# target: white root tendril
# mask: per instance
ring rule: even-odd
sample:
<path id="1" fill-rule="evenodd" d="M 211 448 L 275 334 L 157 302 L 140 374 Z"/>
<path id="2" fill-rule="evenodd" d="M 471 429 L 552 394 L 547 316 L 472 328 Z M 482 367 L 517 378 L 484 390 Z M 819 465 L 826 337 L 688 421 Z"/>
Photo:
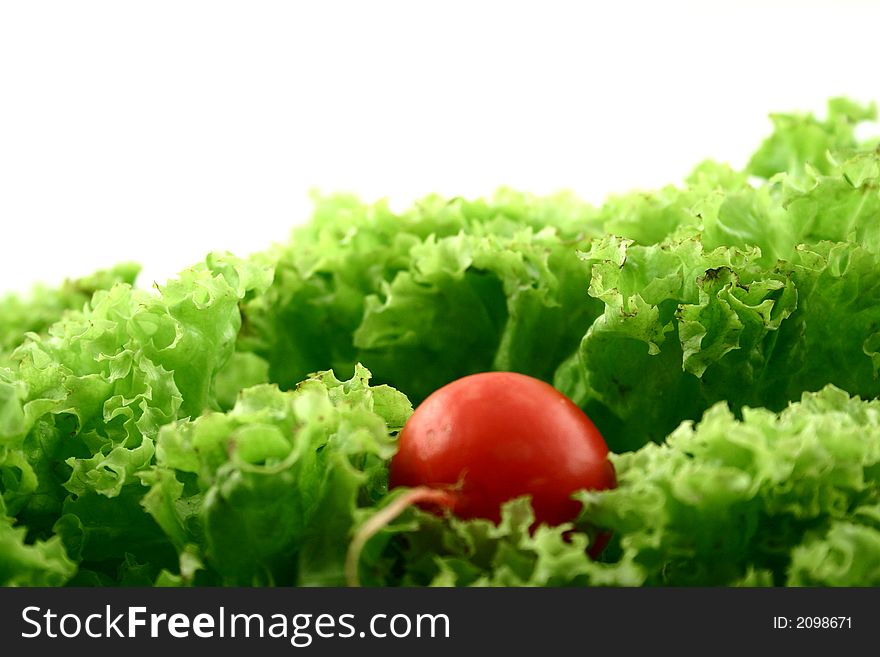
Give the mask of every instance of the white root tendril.
<path id="1" fill-rule="evenodd" d="M 351 542 L 348 550 L 344 570 L 346 582 L 349 587 L 360 587 L 358 570 L 361 553 L 368 540 L 391 523 L 410 506 L 420 503 L 431 503 L 450 508 L 454 499 L 448 491 L 422 486 L 412 489 L 399 497 L 375 514 L 358 529 Z"/>

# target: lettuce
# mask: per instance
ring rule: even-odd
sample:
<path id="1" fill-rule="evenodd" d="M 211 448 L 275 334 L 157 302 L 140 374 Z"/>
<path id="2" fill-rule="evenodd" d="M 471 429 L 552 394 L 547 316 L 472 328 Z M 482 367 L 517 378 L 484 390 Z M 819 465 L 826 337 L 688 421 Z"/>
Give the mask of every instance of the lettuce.
<path id="1" fill-rule="evenodd" d="M 789 401 L 831 383 L 858 395 L 874 397 L 880 394 L 880 381 L 877 377 L 880 316 L 880 255 L 854 243 L 820 242 L 813 246 L 800 245 L 790 261 L 779 261 L 771 270 L 761 266 L 757 252 L 720 247 L 708 252 L 697 237 L 676 238 L 646 247 L 613 237 L 597 241 L 581 256 L 593 264 L 590 293 L 605 302 L 605 312 L 590 326 L 577 351 L 556 373 L 555 384 L 599 420 L 610 446 L 617 451 L 636 448 L 649 439 L 660 441 L 684 419 L 695 419 L 716 401 L 727 400 L 735 410 L 746 404 L 780 410 Z"/>
<path id="2" fill-rule="evenodd" d="M 875 526 L 840 521 L 834 523 L 826 533 L 812 536 L 794 550 L 787 584 L 794 586 L 880 586 L 880 568 L 876 557 L 880 550 L 880 530 Z M 870 511 L 876 514 L 876 506 Z"/>
<path id="3" fill-rule="evenodd" d="M 862 105 L 845 98 L 839 97 L 829 100 L 827 116 L 823 121 L 810 114 L 770 114 L 775 128 L 773 134 L 762 143 L 751 159 L 747 167 L 749 173 L 766 178 L 782 172 L 798 176 L 809 167 L 826 173 L 833 165 L 827 154 L 855 148 L 859 145 L 855 135 L 855 128 L 859 122 L 877 119 L 876 104 Z"/>
<path id="4" fill-rule="evenodd" d="M 53 537 L 45 541 L 38 540 L 30 542 L 26 540 L 26 529 L 22 527 L 14 527 L 11 519 L 7 517 L 0 517 L 0 584 L 7 586 L 59 586 L 69 580 L 76 571 L 76 565 L 67 555 L 58 537 Z"/>
<path id="5" fill-rule="evenodd" d="M 289 241 L 244 259 L 216 253 L 151 291 L 132 287 L 137 268 L 129 264 L 23 297 L 0 298 L 0 585 L 344 585 L 347 547 L 358 530 L 403 492 L 387 490 L 387 465 L 411 408 L 444 383 L 482 370 L 516 370 L 551 382 L 589 413 L 613 451 L 621 486 L 611 491 L 578 494 L 585 512 L 569 526 L 535 528 L 528 497 L 509 502 L 498 525 L 480 520 L 463 521 L 411 508 L 366 543 L 358 564 L 360 581 L 372 585 L 615 585 L 831 586 L 878 583 L 880 437 L 880 295 L 880 149 L 857 138 L 859 122 L 876 119 L 876 107 L 833 98 L 824 119 L 808 114 L 773 114 L 774 129 L 742 171 L 707 159 L 679 185 L 615 195 L 597 208 L 566 194 L 538 197 L 505 189 L 486 199 L 427 197 L 402 212 L 342 195 L 317 198 L 312 220 L 294 230 Z M 603 530 L 614 536 L 601 561 L 590 561 L 585 550 Z"/>
<path id="6" fill-rule="evenodd" d="M 516 370 L 549 380 L 555 368 L 574 348 L 600 307 L 584 293 L 587 268 L 575 255 L 576 246 L 587 244 L 583 226 L 591 210 L 566 196 L 542 199 L 503 190 L 491 202 L 429 197 L 404 214 L 395 214 L 383 203 L 368 207 L 346 196 L 319 200 L 312 223 L 295 231 L 289 244 L 274 251 L 275 279 L 269 291 L 244 305 L 245 328 L 239 341 L 239 350 L 256 354 L 269 363 L 269 380 L 289 389 L 312 371 L 330 368 L 340 372 L 352 372 L 355 362 L 363 362 L 379 381 L 401 389 L 416 403 L 435 389 L 463 375 L 494 368 Z"/>
<path id="7" fill-rule="evenodd" d="M 140 270 L 138 265 L 131 263 L 124 263 L 107 270 L 100 270 L 89 276 L 73 280 L 68 279 L 61 286 L 54 288 L 39 284 L 26 296 L 8 294 L 0 298 L 0 365 L 7 361 L 9 353 L 24 340 L 26 333 L 44 333 L 47 328 L 59 320 L 68 311 L 77 311 L 87 304 L 95 292 L 108 289 L 117 283 L 133 284 Z"/>
<path id="8" fill-rule="evenodd" d="M 159 428 L 179 418 L 196 416 L 215 405 L 212 388 L 215 377 L 231 356 L 240 324 L 238 302 L 254 290 L 268 285 L 272 271 L 257 263 L 241 261 L 228 256 L 210 256 L 205 263 L 185 271 L 153 295 L 122 282 L 97 292 L 82 310 L 68 312 L 43 335 L 31 333 L 12 355 L 14 370 L 0 373 L 0 477 L 4 507 L 27 531 L 29 541 L 60 537 L 66 551 L 83 565 L 112 578 L 128 553 L 161 563 L 173 564 L 177 557 L 158 527 L 139 505 L 146 489 L 136 475 L 152 465 Z"/>
<path id="9" fill-rule="evenodd" d="M 621 563 L 636 564 L 646 585 L 730 585 L 753 571 L 772 574 L 774 584 L 877 585 L 877 505 L 880 500 L 877 483 L 880 472 L 880 401 L 862 401 L 831 385 L 816 393 L 810 393 L 778 414 L 764 409 L 744 409 L 739 421 L 722 402 L 709 409 L 698 423 L 684 422 L 662 445 L 650 444 L 637 451 L 613 457 L 620 484 L 616 490 L 581 494 L 585 517 L 616 534 Z"/>
<path id="10" fill-rule="evenodd" d="M 534 520 L 527 498 L 508 502 L 498 525 L 482 520 L 463 521 L 410 510 L 369 542 L 361 559 L 361 573 L 364 583 L 405 585 L 626 586 L 875 586 L 879 584 L 880 494 L 877 483 L 880 466 L 880 402 L 859 400 L 831 385 L 816 393 L 808 393 L 779 413 L 746 407 L 738 420 L 724 402 L 712 406 L 698 422 L 685 422 L 661 445 L 651 443 L 636 451 L 612 456 L 620 481 L 617 489 L 577 494 L 585 506 L 580 519 L 572 524 L 529 530 Z M 586 526 L 613 533 L 613 541 L 599 562 L 588 558 Z"/>
<path id="11" fill-rule="evenodd" d="M 369 386 L 370 372 L 359 365 L 352 380 L 341 382 L 329 371 L 303 381 L 294 391 L 282 392 L 274 385 L 259 385 L 243 391 L 234 408 L 226 413 L 216 412 L 164 427 L 158 436 L 156 465 L 139 475 L 150 488 L 141 503 L 185 558 L 198 560 L 202 567 L 196 582 L 235 585 L 344 585 L 343 565 L 357 509 L 375 504 L 387 489 L 386 461 L 394 452 L 393 432 L 399 430 L 413 409 L 404 395 L 386 386 Z M 185 578 L 183 563 L 179 578 Z"/>
<path id="12" fill-rule="evenodd" d="M 878 217 L 880 213 L 880 153 L 866 149 L 829 162 L 826 175 L 808 166 L 798 175 L 775 171 L 770 182 L 755 188 L 705 163 L 694 173 L 692 186 L 677 192 L 666 189 L 654 197 L 639 195 L 631 201 L 642 217 L 644 204 L 664 205 L 664 237 L 651 243 L 642 230 L 595 239 L 579 256 L 590 265 L 589 295 L 604 302 L 604 310 L 585 333 L 578 349 L 555 371 L 554 384 L 581 404 L 597 422 L 614 450 L 636 449 L 648 440 L 660 441 L 683 420 L 695 418 L 717 401 L 726 400 L 734 410 L 746 405 L 779 410 L 802 394 L 832 383 L 853 394 L 871 398 L 880 394 L 878 377 L 880 309 Z M 787 123 L 794 144 L 803 136 Z"/>

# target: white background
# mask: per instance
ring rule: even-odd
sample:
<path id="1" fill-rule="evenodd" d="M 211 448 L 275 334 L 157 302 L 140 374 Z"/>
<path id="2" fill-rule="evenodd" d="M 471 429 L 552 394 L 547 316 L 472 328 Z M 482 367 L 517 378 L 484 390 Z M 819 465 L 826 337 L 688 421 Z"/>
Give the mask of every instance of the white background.
<path id="1" fill-rule="evenodd" d="M 679 181 L 696 162 L 708 156 L 740 166 L 769 129 L 768 111 L 823 110 L 825 98 L 842 93 L 860 100 L 880 100 L 880 5 L 867 2 L 614 2 L 603 8 L 586 2 L 395 2 L 126 1 L 0 2 L 0 292 L 26 289 L 36 281 L 55 282 L 130 258 L 145 265 L 141 285 L 161 280 L 218 248 L 244 255 L 286 237 L 291 226 L 310 215 L 309 189 L 354 191 L 370 200 L 386 196 L 397 206 L 429 192 L 475 196 L 505 184 L 540 193 L 568 188 L 595 202 L 609 193 Z"/>

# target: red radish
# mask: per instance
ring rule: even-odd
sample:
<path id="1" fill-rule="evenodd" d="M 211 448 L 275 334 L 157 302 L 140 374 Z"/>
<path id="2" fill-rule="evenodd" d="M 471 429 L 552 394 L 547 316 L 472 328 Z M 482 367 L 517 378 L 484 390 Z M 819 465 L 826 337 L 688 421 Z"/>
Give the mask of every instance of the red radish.
<path id="1" fill-rule="evenodd" d="M 547 383 L 525 375 L 508 372 L 488 372 L 464 377 L 435 391 L 414 412 L 399 436 L 399 450 L 391 462 L 390 486 L 427 486 L 446 490 L 453 496 L 449 508 L 459 517 L 499 520 L 501 503 L 522 495 L 530 494 L 537 521 L 553 525 L 574 520 L 582 505 L 570 496 L 579 489 L 606 489 L 615 486 L 615 477 L 604 439 L 586 415 L 570 400 Z"/>
<path id="2" fill-rule="evenodd" d="M 547 383 L 525 375 L 508 372 L 487 372 L 464 377 L 437 390 L 419 405 L 400 433 L 398 451 L 390 465 L 390 487 L 406 486 L 414 489 L 371 519 L 374 528 L 363 527 L 357 540 L 361 544 L 412 503 L 447 509 L 461 518 L 485 518 L 498 522 L 502 503 L 519 496 L 530 494 L 537 522 L 555 525 L 576 519 L 582 505 L 570 496 L 580 489 L 601 490 L 616 487 L 615 475 L 604 439 L 588 417 L 570 400 Z M 608 536 L 598 538 L 590 552 L 597 557 Z"/>

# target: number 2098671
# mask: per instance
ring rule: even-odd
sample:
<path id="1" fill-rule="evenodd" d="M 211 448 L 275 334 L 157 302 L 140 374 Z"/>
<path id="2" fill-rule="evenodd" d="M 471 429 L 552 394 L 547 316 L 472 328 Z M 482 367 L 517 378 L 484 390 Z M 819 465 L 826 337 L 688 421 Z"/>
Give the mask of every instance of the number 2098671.
<path id="1" fill-rule="evenodd" d="M 852 629 L 852 617 L 848 616 L 799 616 L 791 618 L 783 616 L 775 616 L 773 619 L 773 625 L 774 629 Z"/>

